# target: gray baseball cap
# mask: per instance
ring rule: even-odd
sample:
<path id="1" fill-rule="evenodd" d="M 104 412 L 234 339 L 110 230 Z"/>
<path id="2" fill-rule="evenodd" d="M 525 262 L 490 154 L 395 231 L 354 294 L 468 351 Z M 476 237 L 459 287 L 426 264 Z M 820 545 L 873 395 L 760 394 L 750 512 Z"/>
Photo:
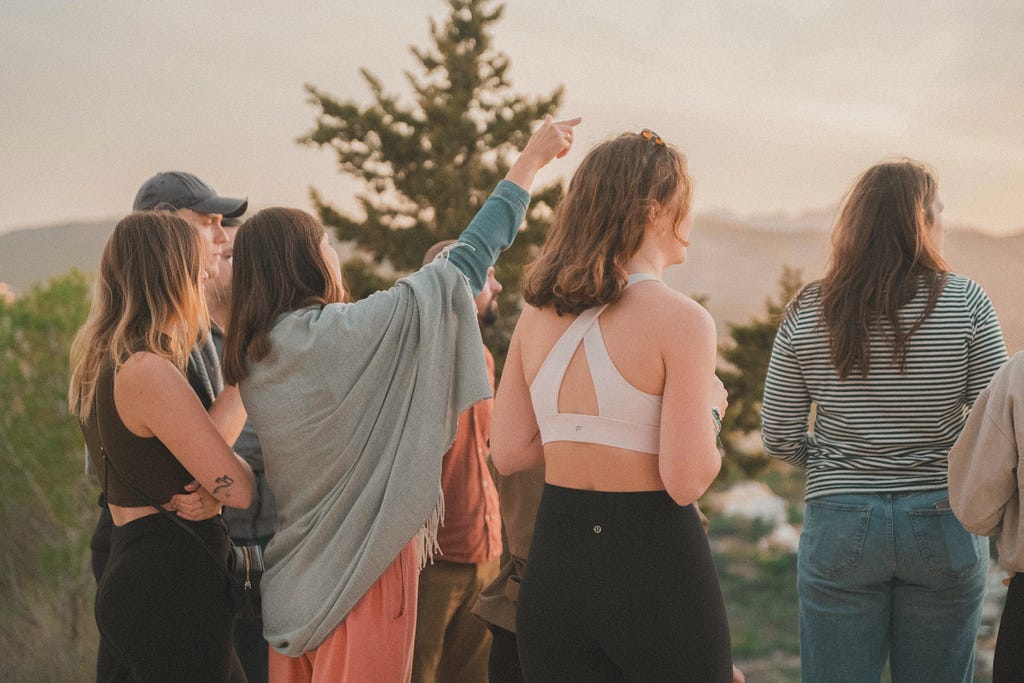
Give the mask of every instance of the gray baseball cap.
<path id="1" fill-rule="evenodd" d="M 136 196 L 133 205 L 135 211 L 156 209 L 162 205 L 168 205 L 176 209 L 188 209 L 201 213 L 221 214 L 225 217 L 236 217 L 244 214 L 247 209 L 247 199 L 220 197 L 212 186 L 191 173 L 176 171 L 158 173 L 143 183 Z"/>

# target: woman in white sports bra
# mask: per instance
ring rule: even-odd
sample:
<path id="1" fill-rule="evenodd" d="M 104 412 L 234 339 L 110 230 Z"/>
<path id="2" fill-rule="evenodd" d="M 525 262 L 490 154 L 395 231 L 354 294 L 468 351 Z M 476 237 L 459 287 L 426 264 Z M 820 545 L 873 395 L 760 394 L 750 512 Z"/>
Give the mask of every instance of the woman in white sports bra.
<path id="1" fill-rule="evenodd" d="M 733 681 L 728 628 L 718 580 L 694 503 L 716 477 L 722 463 L 716 446 L 717 420 L 726 408 L 726 393 L 715 373 L 717 352 L 714 321 L 700 305 L 660 282 L 664 268 L 684 262 L 692 225 L 691 186 L 684 154 L 647 129 L 639 134 L 625 134 L 595 147 L 582 162 L 560 204 L 545 245 L 523 280 L 527 306 L 516 326 L 494 408 L 491 442 L 494 464 L 503 475 L 545 465 L 546 481 L 517 612 L 517 634 L 525 681 L 683 680 Z"/>

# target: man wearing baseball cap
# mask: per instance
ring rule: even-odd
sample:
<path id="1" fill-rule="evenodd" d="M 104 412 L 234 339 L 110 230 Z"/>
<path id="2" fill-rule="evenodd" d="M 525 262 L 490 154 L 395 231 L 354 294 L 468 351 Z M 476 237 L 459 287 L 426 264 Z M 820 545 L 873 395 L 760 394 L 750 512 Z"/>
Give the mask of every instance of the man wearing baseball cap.
<path id="1" fill-rule="evenodd" d="M 216 277 L 221 258 L 222 245 L 227 242 L 227 237 L 221 226 L 221 219 L 241 216 L 247 210 L 247 199 L 236 199 L 219 196 L 212 186 L 191 173 L 179 171 L 159 172 L 143 183 L 136 195 L 133 205 L 133 211 L 160 209 L 172 210 L 196 228 L 207 246 L 207 258 L 206 269 L 210 277 Z"/>

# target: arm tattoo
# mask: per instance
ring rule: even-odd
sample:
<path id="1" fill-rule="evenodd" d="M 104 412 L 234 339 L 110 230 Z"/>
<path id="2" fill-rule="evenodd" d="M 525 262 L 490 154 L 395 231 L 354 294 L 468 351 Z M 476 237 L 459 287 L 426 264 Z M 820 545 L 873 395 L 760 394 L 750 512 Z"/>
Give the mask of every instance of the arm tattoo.
<path id="1" fill-rule="evenodd" d="M 235 481 L 229 476 L 225 474 L 215 479 L 215 482 L 219 485 L 211 492 L 215 496 L 223 489 L 229 488 Z M 225 490 L 225 497 L 230 497 L 230 492 Z"/>

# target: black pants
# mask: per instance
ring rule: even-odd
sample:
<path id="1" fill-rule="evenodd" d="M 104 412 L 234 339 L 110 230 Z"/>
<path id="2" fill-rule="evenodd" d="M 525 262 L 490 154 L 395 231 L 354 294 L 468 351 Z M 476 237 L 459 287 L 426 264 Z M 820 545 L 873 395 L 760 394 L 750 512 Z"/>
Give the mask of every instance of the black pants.
<path id="1" fill-rule="evenodd" d="M 113 526 L 111 514 L 105 502 L 105 497 L 101 492 L 98 502 L 100 509 L 100 514 L 90 542 L 91 564 L 97 586 L 101 581 L 110 552 L 110 539 Z"/>
<path id="2" fill-rule="evenodd" d="M 732 665 L 727 621 L 719 583 L 702 526 L 693 506 L 680 507 L 664 492 L 615 493 L 588 491 L 545 485 L 539 509 L 526 574 L 517 606 L 517 637 L 524 678 L 528 681 L 671 681 L 732 682 Z"/>
<path id="3" fill-rule="evenodd" d="M 96 619 L 108 660 L 101 659 L 97 677 L 98 683 L 133 681 L 141 683 L 190 681 L 216 683 L 245 682 L 245 676 L 231 644 L 233 609 L 228 579 L 196 540 L 173 522 L 160 515 L 152 515 L 112 529 L 110 555 L 97 590 Z M 218 558 L 226 558 L 228 546 L 227 530 L 220 517 L 197 523 L 189 523 Z"/>
<path id="4" fill-rule="evenodd" d="M 1016 573 L 1011 579 L 1004 605 L 999 627 L 994 660 L 993 683 L 1024 682 L 1024 573 Z"/>
<path id="5" fill-rule="evenodd" d="M 517 641 L 516 634 L 489 623 L 488 627 L 492 635 L 492 640 L 488 664 L 488 683 L 524 683 L 517 647 Z"/>
<path id="6" fill-rule="evenodd" d="M 238 618 L 234 622 L 233 641 L 234 647 L 245 673 L 249 683 L 267 683 L 269 674 L 268 668 L 269 660 L 268 644 L 263 635 L 262 621 L 255 621 Z M 271 536 L 259 538 L 234 538 L 233 542 L 238 546 L 251 545 L 258 545 L 264 550 Z"/>

